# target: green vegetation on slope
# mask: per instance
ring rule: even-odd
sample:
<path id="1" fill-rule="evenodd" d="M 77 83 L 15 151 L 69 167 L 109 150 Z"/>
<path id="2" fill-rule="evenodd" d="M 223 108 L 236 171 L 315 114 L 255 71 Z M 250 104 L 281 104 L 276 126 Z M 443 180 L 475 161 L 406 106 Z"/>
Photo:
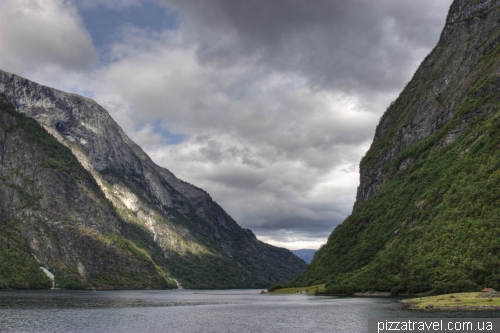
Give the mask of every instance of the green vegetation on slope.
<path id="1" fill-rule="evenodd" d="M 438 293 L 476 290 L 485 285 L 500 289 L 500 260 L 498 256 L 500 249 L 500 153 L 500 112 L 491 116 L 477 116 L 454 142 L 441 146 L 448 127 L 459 121 L 459 117 L 445 128 L 411 146 L 401 153 L 399 158 L 389 163 L 390 175 L 375 195 L 359 205 L 351 215 L 330 236 L 327 247 L 316 256 L 309 271 L 296 280 L 295 284 L 313 285 L 327 282 L 326 291 L 330 293 L 351 293 L 357 291 L 382 291 L 418 293 L 432 290 Z M 397 161 L 411 155 L 417 160 L 405 170 L 396 170 Z"/>
<path id="2" fill-rule="evenodd" d="M 317 253 L 308 270 L 297 278 L 290 286 L 307 286 L 326 283 L 325 293 L 349 294 L 359 291 L 388 291 L 394 294 L 432 292 L 439 294 L 464 291 L 476 291 L 485 286 L 500 289 L 500 103 L 500 79 L 493 68 L 498 68 L 500 47 L 498 46 L 483 57 L 475 72 L 469 75 L 469 87 L 462 98 L 460 91 L 451 93 L 456 104 L 453 118 L 432 134 L 415 142 L 386 163 L 383 168 L 385 179 L 375 195 L 356 205 L 351 215 L 333 231 L 326 244 Z M 403 117 L 399 124 L 393 124 L 392 131 L 372 146 L 362 163 L 365 168 L 377 162 L 389 138 L 405 123 Z M 407 168 L 401 168 L 402 161 L 413 161 Z M 447 140 L 452 132 L 457 133 L 454 141 Z M 447 89 L 451 91 L 457 87 L 452 85 Z M 390 107 L 384 118 L 394 109 Z"/>
<path id="3" fill-rule="evenodd" d="M 109 188 L 116 184 L 125 184 L 129 190 L 143 202 L 148 202 L 151 206 L 139 208 L 139 212 L 145 215 L 153 213 L 155 221 L 176 231 L 180 229 L 185 230 L 184 237 L 180 237 L 172 232 L 168 232 L 170 237 L 176 239 L 177 245 L 182 244 L 182 250 L 169 252 L 167 258 L 161 253 L 152 253 L 152 257 L 158 265 L 166 268 L 170 275 L 179 280 L 184 288 L 209 289 L 254 288 L 267 288 L 270 284 L 279 282 L 283 283 L 296 275 L 297 267 L 305 267 L 305 263 L 287 250 L 275 248 L 271 250 L 269 245 L 265 245 L 257 241 L 251 231 L 242 228 L 235 223 L 233 228 L 227 229 L 208 224 L 207 220 L 217 221 L 217 215 L 224 210 L 212 212 L 213 217 L 201 217 L 193 211 L 181 213 L 175 208 L 163 207 L 162 211 L 154 206 L 141 192 L 141 183 L 139 176 L 130 175 L 110 167 L 100 172 Z M 133 226 L 135 230 L 134 242 L 142 245 L 141 240 L 148 238 L 143 222 L 138 218 L 138 214 L 119 203 L 118 212 L 129 227 Z M 281 264 L 289 262 L 290 266 L 289 272 L 285 266 L 278 270 L 276 265 L 268 260 L 272 256 Z M 138 230 L 143 230 L 142 237 L 137 235 Z"/>
<path id="4" fill-rule="evenodd" d="M 38 288 L 34 278 L 25 283 L 19 276 L 17 263 L 24 264 L 34 269 L 46 281 L 30 248 L 31 243 L 37 256 L 54 275 L 57 287 L 68 289 L 95 288 L 108 289 L 177 288 L 173 276 L 187 288 L 264 288 L 273 283 L 283 282 L 294 276 L 305 264 L 288 250 L 273 248 L 257 241 L 251 232 L 237 225 L 229 230 L 206 222 L 217 221 L 218 215 L 226 213 L 221 208 L 210 213 L 214 215 L 205 220 L 192 210 L 184 213 L 169 207 L 157 208 L 148 200 L 143 187 L 136 185 L 146 183 L 134 172 L 125 172 L 110 168 L 102 171 L 104 190 L 109 190 L 114 183 L 125 184 L 145 205 L 135 212 L 122 205 L 113 206 L 92 176 L 78 161 L 69 148 L 60 143 L 33 119 L 18 112 L 0 95 L 0 197 L 9 197 L 9 200 L 0 201 L 0 211 L 17 224 L 16 229 L 0 230 L 0 237 L 16 238 L 16 245 L 8 250 L 18 256 L 4 255 L 1 259 L 6 268 L 0 286 L 11 287 L 21 284 L 30 288 Z M 139 217 L 142 213 L 160 226 L 169 226 L 164 231 L 165 239 L 156 242 L 150 228 Z M 171 252 L 167 245 L 165 253 L 159 245 L 168 237 L 174 240 Z M 182 251 L 175 253 L 175 244 L 183 246 Z M 11 216 L 24 216 L 17 221 Z M 183 234 L 185 238 L 179 237 L 176 232 Z M 290 263 L 288 271 L 285 263 Z"/>
<path id="5" fill-rule="evenodd" d="M 156 265 L 145 248 L 156 254 L 161 251 L 148 233 L 118 219 L 116 214 L 90 173 L 82 167 L 70 149 L 61 144 L 34 120 L 16 111 L 4 97 L 0 95 L 0 196 L 3 200 L 0 204 L 0 289 L 11 288 L 50 288 L 53 282 L 43 273 L 29 246 L 29 240 L 35 236 L 41 244 L 39 251 L 52 251 L 53 260 L 45 264 L 54 274 L 57 287 L 69 289 L 96 288 L 176 288 L 175 282 L 167 277 L 164 269 Z M 119 230 L 104 234 L 85 225 L 72 214 L 76 214 L 74 209 L 89 209 L 86 215 L 89 220 L 97 219 L 100 228 L 117 228 L 102 226 L 108 223 L 106 216 L 92 215 L 107 212 L 119 225 Z M 88 207 L 79 207 L 79 202 L 69 199 L 69 207 L 50 206 L 59 199 L 55 190 L 46 185 L 57 187 L 56 183 L 65 185 L 63 195 L 69 198 L 74 195 L 76 200 L 86 200 L 92 204 Z M 87 277 L 83 277 L 75 265 L 70 263 L 63 257 L 57 257 L 58 253 L 68 250 L 87 266 Z M 45 223 L 53 218 L 64 221 L 64 228 Z M 106 209 L 100 210 L 95 205 L 101 205 Z M 45 205 L 40 201 L 47 196 Z M 82 199 L 82 194 L 89 197 Z"/>
<path id="6" fill-rule="evenodd" d="M 43 273 L 34 257 L 33 257 L 26 241 L 20 234 L 18 222 L 9 218 L 4 214 L 0 214 L 0 289 L 6 289 L 10 288 L 21 289 L 49 289 L 52 285 L 52 281 Z"/>

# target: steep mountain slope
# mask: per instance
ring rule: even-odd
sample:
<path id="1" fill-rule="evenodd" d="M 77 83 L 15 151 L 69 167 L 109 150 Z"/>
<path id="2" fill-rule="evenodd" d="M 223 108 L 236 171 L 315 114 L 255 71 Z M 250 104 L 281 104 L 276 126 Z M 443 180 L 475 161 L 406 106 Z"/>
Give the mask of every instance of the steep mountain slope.
<path id="1" fill-rule="evenodd" d="M 66 288 L 165 288 L 169 286 L 166 275 L 143 250 L 126 238 L 140 235 L 147 241 L 148 234 L 131 225 L 123 223 L 89 172 L 84 169 L 68 148 L 63 146 L 35 121 L 15 111 L 4 95 L 0 95 L 0 208 L 0 288 L 42 288 L 51 287 L 52 283 L 38 266 L 47 268 L 54 273 L 59 287 Z M 152 236 L 148 245 L 154 246 Z M 170 287 L 176 286 L 174 281 L 170 281 Z M 157 246 L 156 252 L 162 253 Z"/>
<path id="2" fill-rule="evenodd" d="M 116 223 L 102 214 L 94 218 L 96 223 L 113 230 L 101 230 L 103 234 L 116 232 L 121 235 L 120 222 L 137 230 L 136 234 L 128 238 L 139 251 L 146 254 L 164 272 L 179 280 L 186 287 L 211 288 L 264 287 L 289 280 L 305 269 L 305 263 L 288 250 L 274 247 L 258 241 L 251 231 L 240 227 L 205 191 L 178 179 L 169 171 L 156 165 L 135 143 L 131 141 L 105 110 L 92 100 L 43 86 L 6 72 L 0 71 L 0 90 L 18 111 L 36 120 L 61 143 L 69 148 L 95 181 L 115 212 Z M 68 263 L 68 270 L 89 272 L 94 269 L 83 264 L 81 269 L 75 262 Z M 32 240 L 36 235 L 24 235 L 33 251 Z M 82 214 L 94 206 L 90 204 L 82 208 Z M 67 201 L 62 207 L 76 203 Z M 56 265 L 48 259 L 48 265 Z M 79 195 L 74 194 L 73 199 L 77 199 Z"/>
<path id="3" fill-rule="evenodd" d="M 373 143 L 360 165 L 360 185 L 352 214 L 333 231 L 326 244 L 317 253 L 308 270 L 294 281 L 293 285 L 310 285 L 327 282 L 327 292 L 346 293 L 371 290 L 414 293 L 428 291 L 441 292 L 478 289 L 483 286 L 500 287 L 500 154 L 500 76 L 500 0 L 456 0 L 452 4 L 439 42 L 432 52 L 428 55 L 401 94 L 388 108 L 377 127 Z"/>

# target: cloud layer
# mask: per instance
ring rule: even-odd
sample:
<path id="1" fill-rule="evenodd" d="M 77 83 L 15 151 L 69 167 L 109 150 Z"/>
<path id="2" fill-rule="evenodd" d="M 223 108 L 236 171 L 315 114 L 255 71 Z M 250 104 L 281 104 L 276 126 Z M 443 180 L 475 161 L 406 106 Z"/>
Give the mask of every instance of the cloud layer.
<path id="1" fill-rule="evenodd" d="M 144 4 L 134 1 L 101 3 L 95 2 L 84 8 L 70 2 L 54 0 L 41 2 L 25 0 L 26 6 L 19 6 L 19 1 L 4 1 L 0 10 L 0 67 L 56 87 L 93 97 L 104 106 L 131 137 L 159 164 L 168 168 L 179 177 L 207 190 L 240 224 L 253 230 L 262 240 L 289 248 L 318 247 L 351 210 L 358 181 L 358 162 L 371 143 L 376 124 L 389 102 L 394 99 L 425 56 L 436 43 L 451 0 L 396 1 L 392 0 L 314 1 L 247 1 L 214 0 L 208 1 L 160 0 L 146 4 L 165 12 L 164 20 L 175 19 L 175 22 L 153 22 L 153 30 L 143 23 L 134 25 L 126 19 L 111 31 L 87 31 L 80 12 L 87 10 L 114 10 L 116 23 L 128 5 L 139 11 Z M 67 28 L 52 32 L 55 16 Z M 91 40 L 111 40 L 108 44 L 96 49 Z M 39 37 L 35 31 L 45 32 Z M 89 11 L 83 17 L 89 19 Z"/>
<path id="2" fill-rule="evenodd" d="M 69 1 L 48 1 L 18 0 L 16 1 L 2 1 L 0 5 L 1 16 L 0 25 L 0 41 L 1 45 L 0 60 L 3 69 L 17 72 L 21 72 L 49 66 L 67 69 L 90 70 L 97 62 L 97 54 L 93 47 L 91 38 L 88 32 L 83 29 L 83 22 L 76 9 Z"/>
<path id="3" fill-rule="evenodd" d="M 197 45 L 197 55 L 201 63 L 214 65 L 223 68 L 249 63 L 258 63 L 260 68 L 267 70 L 293 72 L 307 79 L 308 85 L 354 93 L 390 92 L 401 89 L 422 58 L 435 44 L 444 22 L 444 18 L 451 1 L 441 1 L 383 0 L 379 1 L 359 0 L 348 1 L 338 0 L 319 0 L 312 3 L 303 0 L 275 1 L 256 0 L 242 1 L 220 0 L 202 1 L 163 0 L 166 5 L 177 7 L 182 14 L 186 39 Z"/>

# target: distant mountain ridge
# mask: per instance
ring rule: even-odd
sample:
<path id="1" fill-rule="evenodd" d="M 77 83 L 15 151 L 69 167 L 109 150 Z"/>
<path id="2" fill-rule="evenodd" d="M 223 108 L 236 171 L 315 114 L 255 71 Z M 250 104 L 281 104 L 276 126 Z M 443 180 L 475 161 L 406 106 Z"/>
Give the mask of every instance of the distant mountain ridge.
<path id="1" fill-rule="evenodd" d="M 312 261 L 317 250 L 311 249 L 299 249 L 297 250 L 292 250 L 292 252 L 308 264 Z"/>
<path id="2" fill-rule="evenodd" d="M 394 294 L 405 293 L 475 291 L 487 287 L 500 288 L 500 154 L 500 25 L 500 0 L 454 0 L 451 6 L 438 44 L 425 59 L 399 96 L 388 108 L 378 124 L 372 145 L 360 163 L 360 183 L 352 214 L 332 232 L 326 245 L 317 252 L 307 271 L 299 276 L 291 285 L 304 286 L 326 283 L 326 293 L 349 294 L 359 291 L 386 291 Z"/>
<path id="3" fill-rule="evenodd" d="M 251 231 L 240 227 L 206 192 L 177 178 L 168 170 L 158 166 L 126 135 L 105 110 L 92 100 L 40 85 L 10 73 L 0 71 L 0 93 L 5 94 L 4 110 L 10 107 L 36 120 L 63 145 L 69 148 L 80 164 L 92 177 L 105 199 L 95 203 L 95 208 L 109 206 L 114 217 L 111 221 L 99 214 L 89 221 L 84 215 L 70 217 L 80 221 L 78 239 L 90 237 L 97 247 L 105 248 L 109 244 L 120 245 L 130 257 L 139 257 L 155 269 L 140 273 L 134 268 L 134 272 L 112 260 L 104 267 L 95 267 L 89 251 L 75 257 L 73 244 L 64 244 L 56 233 L 51 239 L 52 227 L 67 228 L 66 217 L 61 213 L 58 222 L 48 215 L 47 209 L 55 215 L 61 206 L 36 210 L 44 226 L 39 234 L 26 232 L 21 224 L 21 232 L 39 263 L 58 273 L 61 281 L 69 278 L 67 285 L 91 287 L 120 287 L 111 280 L 104 282 L 110 274 L 120 276 L 121 287 L 129 287 L 142 274 L 149 275 L 147 279 L 165 276 L 164 281 L 153 287 L 165 286 L 168 281 L 167 276 L 176 278 L 186 288 L 259 288 L 288 281 L 305 269 L 305 264 L 288 250 L 259 242 Z M 33 214 L 34 205 L 29 208 L 18 205 L 17 211 L 6 205 L 6 218 L 12 220 L 21 214 Z M 41 200 L 48 200 L 51 195 L 42 185 L 41 180 L 33 185 Z M 12 174 L 2 174 L 4 187 L 8 188 L 12 183 Z M 5 151 L 11 144 L 8 134 L 0 144 Z M 2 159 L 3 167 L 11 155 L 7 154 Z M 65 189 L 69 198 L 74 186 Z M 49 175 L 46 165 L 42 163 L 40 167 Z M 67 170 L 67 174 L 73 182 L 74 175 Z M 101 257 L 106 253 L 97 251 Z M 69 209 L 68 214 L 77 214 Z M 7 125 L 5 133 L 11 131 Z M 39 247 L 41 242 L 48 243 Z"/>

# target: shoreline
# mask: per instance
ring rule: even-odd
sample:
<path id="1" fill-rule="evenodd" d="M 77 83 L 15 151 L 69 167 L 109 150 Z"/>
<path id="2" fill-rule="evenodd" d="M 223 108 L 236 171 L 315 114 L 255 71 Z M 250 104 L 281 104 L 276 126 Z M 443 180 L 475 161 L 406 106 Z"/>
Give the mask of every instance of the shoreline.
<path id="1" fill-rule="evenodd" d="M 490 297 L 480 292 L 466 292 L 464 293 L 456 293 L 406 299 L 401 301 L 400 302 L 406 310 L 413 311 L 490 311 L 494 310 L 495 311 L 500 310 L 500 297 L 496 296 Z"/>
<path id="2" fill-rule="evenodd" d="M 394 296 L 389 292 L 380 292 L 374 291 L 376 292 L 357 292 L 349 296 L 360 297 L 389 297 Z"/>

